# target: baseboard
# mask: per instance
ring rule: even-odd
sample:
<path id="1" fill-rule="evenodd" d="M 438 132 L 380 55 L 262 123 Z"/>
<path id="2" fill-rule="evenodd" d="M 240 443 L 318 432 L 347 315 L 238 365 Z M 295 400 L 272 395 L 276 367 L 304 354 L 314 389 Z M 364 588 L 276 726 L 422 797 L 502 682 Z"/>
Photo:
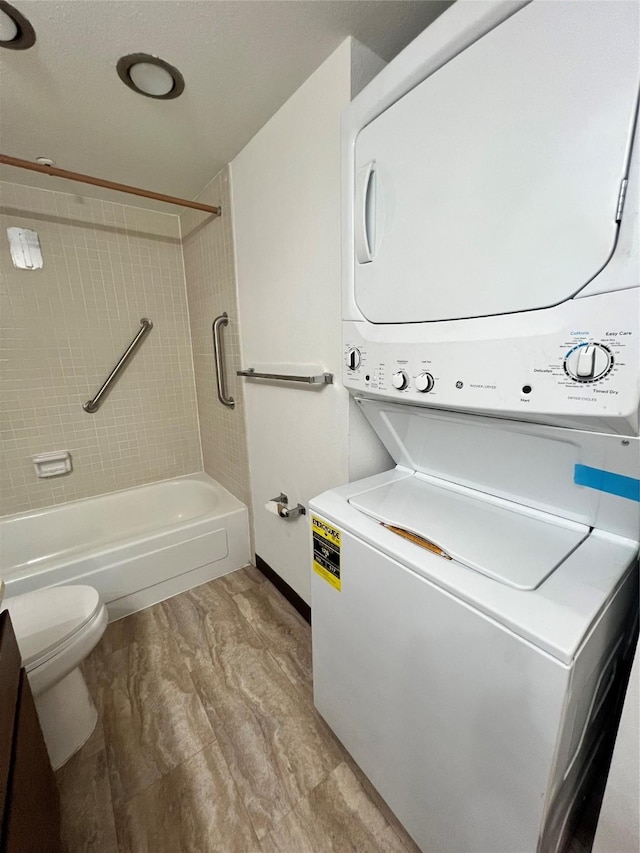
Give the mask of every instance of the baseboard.
<path id="1" fill-rule="evenodd" d="M 256 554 L 256 566 L 265 576 L 292 605 L 309 624 L 311 623 L 311 608 L 286 581 L 281 578 L 260 556 Z"/>

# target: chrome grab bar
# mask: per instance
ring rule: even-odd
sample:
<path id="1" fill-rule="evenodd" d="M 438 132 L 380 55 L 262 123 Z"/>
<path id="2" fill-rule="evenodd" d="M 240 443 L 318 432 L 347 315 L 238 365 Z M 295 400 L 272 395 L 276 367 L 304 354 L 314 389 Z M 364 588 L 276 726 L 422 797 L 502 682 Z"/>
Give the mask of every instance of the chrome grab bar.
<path id="1" fill-rule="evenodd" d="M 97 393 L 92 399 L 85 402 L 82 407 L 85 412 L 90 413 L 95 413 L 99 408 L 101 404 L 101 400 L 127 363 L 143 339 L 153 327 L 153 323 L 148 318 L 141 318 L 139 330 L 130 344 L 110 373 L 105 381 Z"/>
<path id="2" fill-rule="evenodd" d="M 221 335 L 221 328 L 228 325 L 228 316 L 225 311 L 213 321 L 212 328 L 213 342 L 217 384 L 217 392 L 219 401 L 224 405 L 233 409 L 235 405 L 234 399 L 227 394 L 223 360 L 223 347 Z"/>
<path id="3" fill-rule="evenodd" d="M 252 368 L 247 368 L 249 369 L 236 371 L 238 376 L 250 378 L 294 382 L 298 382 L 315 385 L 322 384 L 333 384 L 333 374 L 327 372 L 317 375 L 308 376 L 284 374 L 266 373 L 257 372 Z"/>

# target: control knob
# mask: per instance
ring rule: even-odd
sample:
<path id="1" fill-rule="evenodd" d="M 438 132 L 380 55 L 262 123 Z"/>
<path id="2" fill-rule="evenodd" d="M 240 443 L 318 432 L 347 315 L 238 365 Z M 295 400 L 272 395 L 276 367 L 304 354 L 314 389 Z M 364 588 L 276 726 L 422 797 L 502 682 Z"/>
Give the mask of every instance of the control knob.
<path id="1" fill-rule="evenodd" d="M 594 382 L 608 373 L 613 363 L 613 358 L 609 349 L 602 344 L 591 343 L 575 347 L 565 358 L 564 367 L 565 371 L 575 382 Z"/>
<path id="2" fill-rule="evenodd" d="M 354 347 L 354 348 L 349 349 L 347 356 L 347 365 L 349 369 L 353 371 L 357 369 L 360 365 L 361 361 L 361 353 L 359 349 Z"/>
<path id="3" fill-rule="evenodd" d="M 434 385 L 434 378 L 429 372 L 422 372 L 415 377 L 415 387 L 419 392 L 424 393 L 431 391 Z"/>
<path id="4" fill-rule="evenodd" d="M 402 390 L 406 389 L 409 383 L 408 377 L 405 371 L 401 370 L 394 373 L 392 377 L 392 383 L 394 387 L 398 390 Z"/>

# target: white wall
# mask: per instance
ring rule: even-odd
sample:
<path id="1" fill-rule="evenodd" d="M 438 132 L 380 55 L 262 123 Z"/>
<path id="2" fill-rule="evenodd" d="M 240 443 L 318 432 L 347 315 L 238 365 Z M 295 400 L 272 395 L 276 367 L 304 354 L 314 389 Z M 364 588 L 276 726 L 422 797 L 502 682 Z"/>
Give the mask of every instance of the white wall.
<path id="1" fill-rule="evenodd" d="M 341 384 L 340 271 L 340 113 L 357 89 L 370 79 L 383 66 L 380 59 L 351 39 L 347 39 L 319 68 L 260 131 L 231 164 L 243 365 L 269 371 L 305 372 L 326 370 L 335 374 L 336 384 L 317 388 L 245 380 L 245 394 L 256 551 L 304 600 L 310 601 L 309 516 L 288 522 L 266 512 L 264 502 L 284 490 L 291 505 L 308 503 L 310 498 L 349 479 L 349 396 Z M 357 471 L 367 473 L 366 458 L 375 471 L 391 465 L 372 429 L 362 423 L 358 433 L 359 459 Z"/>
<path id="2" fill-rule="evenodd" d="M 593 847 L 593 853 L 637 853 L 640 849 L 640 647 L 636 652 L 626 696 L 604 798 Z"/>

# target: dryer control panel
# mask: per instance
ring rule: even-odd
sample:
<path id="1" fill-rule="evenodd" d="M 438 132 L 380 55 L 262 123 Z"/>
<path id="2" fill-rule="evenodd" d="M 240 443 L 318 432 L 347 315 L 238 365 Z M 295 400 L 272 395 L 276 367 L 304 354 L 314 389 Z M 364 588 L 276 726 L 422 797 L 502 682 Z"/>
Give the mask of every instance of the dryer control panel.
<path id="1" fill-rule="evenodd" d="M 552 309 L 500 317 L 437 323 L 378 325 L 347 321 L 343 324 L 344 340 L 343 382 L 356 394 L 445 409 L 460 410 L 628 435 L 638 434 L 640 351 L 637 319 L 640 309 L 640 292 L 638 288 L 569 301 Z"/>

